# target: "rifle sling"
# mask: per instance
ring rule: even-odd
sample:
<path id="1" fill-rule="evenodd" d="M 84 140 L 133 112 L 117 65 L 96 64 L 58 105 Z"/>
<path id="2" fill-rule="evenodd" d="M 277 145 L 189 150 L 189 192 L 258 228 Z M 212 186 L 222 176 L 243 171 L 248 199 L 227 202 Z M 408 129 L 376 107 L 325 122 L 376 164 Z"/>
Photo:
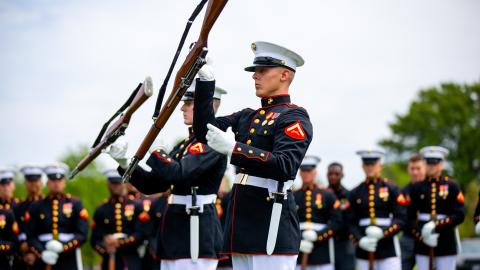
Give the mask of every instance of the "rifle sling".
<path id="1" fill-rule="evenodd" d="M 154 112 L 152 119 L 156 119 L 158 117 L 163 101 L 166 91 L 168 83 L 179 56 L 182 49 L 187 36 L 192 24 L 197 16 L 203 8 L 207 0 L 202 0 L 197 6 L 191 15 L 188 21 L 178 46 L 174 57 L 168 71 L 163 83 L 160 89 L 158 94 Z"/>

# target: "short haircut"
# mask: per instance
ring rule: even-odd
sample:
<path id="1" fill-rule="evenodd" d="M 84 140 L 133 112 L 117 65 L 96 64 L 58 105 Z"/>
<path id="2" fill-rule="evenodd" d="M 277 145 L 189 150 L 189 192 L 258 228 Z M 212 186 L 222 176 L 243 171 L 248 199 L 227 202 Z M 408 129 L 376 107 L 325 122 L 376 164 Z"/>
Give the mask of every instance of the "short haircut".
<path id="1" fill-rule="evenodd" d="M 423 157 L 420 154 L 416 153 L 414 154 L 410 157 L 408 161 L 409 163 L 413 163 L 421 161 L 424 161 Z"/>
<path id="2" fill-rule="evenodd" d="M 327 168 L 329 169 L 334 166 L 336 166 L 340 167 L 340 168 L 343 172 L 343 165 L 338 162 L 333 162 L 329 164 Z"/>

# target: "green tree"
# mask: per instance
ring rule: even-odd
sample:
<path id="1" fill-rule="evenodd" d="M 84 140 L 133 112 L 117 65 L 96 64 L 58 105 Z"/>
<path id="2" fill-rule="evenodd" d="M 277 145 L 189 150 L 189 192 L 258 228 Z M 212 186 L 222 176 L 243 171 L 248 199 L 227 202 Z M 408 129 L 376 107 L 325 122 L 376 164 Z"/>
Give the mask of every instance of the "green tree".
<path id="1" fill-rule="evenodd" d="M 469 85 L 462 85 L 454 83 L 447 83 L 420 91 L 417 99 L 412 102 L 407 112 L 402 115 L 396 115 L 394 122 L 389 125 L 392 135 L 380 141 L 381 145 L 391 153 L 396 154 L 395 160 L 405 162 L 409 155 L 428 145 L 442 145 L 450 150 L 449 163 L 449 171 L 458 181 L 462 188 L 466 188 L 467 184 L 474 179 L 479 179 L 480 167 L 480 81 Z"/>
<path id="2" fill-rule="evenodd" d="M 94 211 L 99 204 L 101 204 L 104 199 L 109 197 L 109 193 L 106 185 L 105 178 L 102 173 L 101 166 L 102 165 L 94 161 L 89 165 L 72 180 L 67 183 L 66 192 L 67 192 L 80 199 L 87 210 L 89 214 L 89 220 L 91 224 Z M 61 159 L 61 161 L 67 164 L 72 170 L 78 163 L 88 152 L 89 147 L 81 146 L 74 149 L 71 149 L 66 152 Z M 97 254 L 91 247 L 89 243 L 90 239 L 91 230 L 89 230 L 89 237 L 87 242 L 82 247 L 82 255 L 83 263 L 86 265 L 92 266 L 100 261 L 100 258 Z"/>
<path id="3" fill-rule="evenodd" d="M 465 193 L 467 214 L 465 223 L 460 228 L 462 236 L 471 236 L 473 232 L 472 215 L 474 206 L 472 202 L 476 202 L 477 191 L 479 186 L 475 180 L 479 180 L 480 168 L 480 81 L 475 83 L 463 85 L 455 83 L 446 83 L 420 91 L 417 98 L 413 101 L 405 114 L 396 115 L 394 122 L 389 125 L 392 135 L 388 138 L 383 139 L 378 143 L 393 155 L 392 163 L 387 165 L 386 174 L 390 174 L 392 178 L 398 177 L 404 183 L 405 173 L 400 169 L 405 169 L 408 157 L 423 147 L 429 145 L 442 145 L 450 150 L 447 166 L 448 173 L 456 179 Z"/>

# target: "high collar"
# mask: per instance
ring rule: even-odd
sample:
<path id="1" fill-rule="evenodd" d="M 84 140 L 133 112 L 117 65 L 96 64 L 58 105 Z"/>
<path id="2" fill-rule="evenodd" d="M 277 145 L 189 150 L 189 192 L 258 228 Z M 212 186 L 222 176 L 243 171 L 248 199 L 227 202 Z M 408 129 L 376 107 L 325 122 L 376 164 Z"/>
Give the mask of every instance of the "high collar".
<path id="1" fill-rule="evenodd" d="M 125 197 L 123 196 L 111 196 L 110 201 L 112 204 L 119 203 L 123 203 L 125 199 Z"/>
<path id="2" fill-rule="evenodd" d="M 437 177 L 427 177 L 427 180 L 430 182 L 438 182 L 442 180 L 444 178 L 441 176 Z"/>
<path id="3" fill-rule="evenodd" d="M 12 199 L 8 199 L 0 198 L 0 204 L 3 205 L 7 204 L 11 204 L 14 200 L 12 197 Z"/>
<path id="4" fill-rule="evenodd" d="M 336 186 L 329 185 L 328 188 L 336 192 L 343 191 L 344 189 L 344 187 L 340 184 Z"/>
<path id="5" fill-rule="evenodd" d="M 312 191 L 316 189 L 317 187 L 315 183 L 313 183 L 309 185 L 302 185 L 302 190 L 305 191 L 310 190 Z"/>
<path id="6" fill-rule="evenodd" d="M 41 200 L 43 198 L 42 194 L 29 194 L 28 196 L 27 194 L 26 200 L 28 201 L 32 201 Z"/>
<path id="7" fill-rule="evenodd" d="M 382 181 L 384 180 L 380 177 L 374 178 L 376 177 L 368 177 L 365 179 L 365 183 L 368 184 L 377 184 L 381 182 Z"/>
<path id="8" fill-rule="evenodd" d="M 47 199 L 52 200 L 60 200 L 66 197 L 66 194 L 62 193 L 50 193 L 47 197 Z"/>
<path id="9" fill-rule="evenodd" d="M 194 135 L 194 131 L 193 127 L 189 127 L 188 130 L 189 134 L 189 138 L 193 137 Z"/>
<path id="10" fill-rule="evenodd" d="M 264 107 L 281 104 L 286 103 L 290 103 L 290 96 L 287 94 L 283 95 L 280 95 L 262 98 L 261 101 L 262 107 Z"/>

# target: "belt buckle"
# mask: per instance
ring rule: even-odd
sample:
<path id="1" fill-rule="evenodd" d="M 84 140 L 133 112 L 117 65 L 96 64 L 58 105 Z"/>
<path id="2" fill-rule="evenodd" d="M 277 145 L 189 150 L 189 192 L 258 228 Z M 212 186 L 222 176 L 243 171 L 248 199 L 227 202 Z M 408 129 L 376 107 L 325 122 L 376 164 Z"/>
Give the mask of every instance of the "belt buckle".
<path id="1" fill-rule="evenodd" d="M 246 185 L 248 181 L 248 174 L 242 174 L 241 179 L 239 183 L 239 184 L 244 185 Z"/>

